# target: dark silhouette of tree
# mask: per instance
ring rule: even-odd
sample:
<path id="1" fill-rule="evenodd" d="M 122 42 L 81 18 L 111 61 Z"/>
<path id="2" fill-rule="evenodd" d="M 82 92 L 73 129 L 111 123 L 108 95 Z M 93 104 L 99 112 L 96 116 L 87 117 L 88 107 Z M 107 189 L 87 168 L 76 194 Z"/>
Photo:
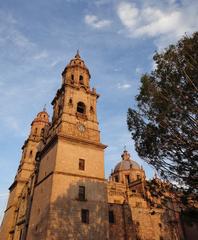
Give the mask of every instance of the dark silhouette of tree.
<path id="1" fill-rule="evenodd" d="M 164 180 L 168 180 L 175 184 L 168 187 L 175 192 L 179 189 L 180 195 L 180 200 L 185 207 L 191 204 L 191 207 L 196 203 L 192 200 L 196 200 L 198 185 L 198 130 L 198 51 L 198 31 L 191 36 L 185 36 L 175 45 L 171 45 L 161 53 L 156 52 L 153 58 L 156 64 L 156 69 L 149 74 L 143 75 L 141 79 L 141 85 L 139 93 L 136 97 L 137 105 L 136 109 L 128 108 L 127 122 L 129 130 L 135 143 L 135 147 L 140 157 L 153 166 Z"/>

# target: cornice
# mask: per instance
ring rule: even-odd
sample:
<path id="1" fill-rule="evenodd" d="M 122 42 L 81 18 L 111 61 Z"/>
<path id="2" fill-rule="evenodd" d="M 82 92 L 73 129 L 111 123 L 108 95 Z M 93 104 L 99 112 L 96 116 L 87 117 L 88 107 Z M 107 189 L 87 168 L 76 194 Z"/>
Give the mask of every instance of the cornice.
<path id="1" fill-rule="evenodd" d="M 95 142 L 87 139 L 76 137 L 69 136 L 65 134 L 61 133 L 59 133 L 58 136 L 58 138 L 65 140 L 70 140 L 68 141 L 80 143 L 86 145 L 92 145 L 98 148 L 104 149 L 108 147 L 108 146 L 101 143 Z"/>

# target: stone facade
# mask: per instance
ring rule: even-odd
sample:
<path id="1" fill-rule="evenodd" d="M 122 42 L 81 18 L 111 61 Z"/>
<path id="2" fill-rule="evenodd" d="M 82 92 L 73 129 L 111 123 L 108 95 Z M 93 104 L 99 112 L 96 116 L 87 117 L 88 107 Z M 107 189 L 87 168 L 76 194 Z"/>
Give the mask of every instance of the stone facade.
<path id="1" fill-rule="evenodd" d="M 29 137 L 24 144 L 19 168 L 14 181 L 10 188 L 10 194 L 0 231 L 0 240 L 61 240 L 66 239 L 81 240 L 139 240 L 172 240 L 183 239 L 179 222 L 175 214 L 159 206 L 158 201 L 152 207 L 147 199 L 151 197 L 147 188 L 147 183 L 144 170 L 135 161 L 131 160 L 129 153 L 125 150 L 122 155 L 122 159 L 115 167 L 108 181 L 104 178 L 104 150 L 107 146 L 100 142 L 100 133 L 97 118 L 97 100 L 99 96 L 94 88 L 90 89 L 90 72 L 77 51 L 76 56 L 71 60 L 62 73 L 62 84 L 52 102 L 53 108 L 52 122 L 49 122 L 49 117 L 45 109 L 39 113 L 32 123 Z"/>
<path id="2" fill-rule="evenodd" d="M 162 239 L 171 240 L 182 239 L 179 233 L 180 227 L 176 219 L 175 213 L 162 208 L 159 201 L 152 199 L 152 205 L 148 200 L 151 196 L 147 189 L 147 183 L 144 170 L 134 161 L 130 159 L 129 153 L 125 150 L 122 155 L 122 160 L 116 166 L 110 177 L 108 184 L 108 203 L 114 214 L 115 222 L 109 225 L 111 236 L 110 234 L 110 239 L 134 239 L 153 240 L 157 239 L 162 240 Z"/>

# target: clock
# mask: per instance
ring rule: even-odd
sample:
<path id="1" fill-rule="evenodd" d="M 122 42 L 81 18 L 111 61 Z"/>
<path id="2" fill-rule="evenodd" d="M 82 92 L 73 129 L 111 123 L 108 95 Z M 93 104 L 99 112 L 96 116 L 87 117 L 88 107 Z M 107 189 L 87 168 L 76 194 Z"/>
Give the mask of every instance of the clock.
<path id="1" fill-rule="evenodd" d="M 85 126 L 84 125 L 80 123 L 80 124 L 77 125 L 78 130 L 83 133 L 85 130 Z"/>

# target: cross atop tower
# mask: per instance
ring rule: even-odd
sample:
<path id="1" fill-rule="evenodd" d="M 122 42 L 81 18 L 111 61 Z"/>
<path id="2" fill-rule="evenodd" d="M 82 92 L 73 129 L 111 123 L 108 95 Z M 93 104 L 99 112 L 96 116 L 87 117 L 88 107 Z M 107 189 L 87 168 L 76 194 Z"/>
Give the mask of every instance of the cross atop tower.
<path id="1" fill-rule="evenodd" d="M 77 54 L 76 52 L 75 58 L 81 58 L 79 53 L 79 49 L 77 49 Z"/>

